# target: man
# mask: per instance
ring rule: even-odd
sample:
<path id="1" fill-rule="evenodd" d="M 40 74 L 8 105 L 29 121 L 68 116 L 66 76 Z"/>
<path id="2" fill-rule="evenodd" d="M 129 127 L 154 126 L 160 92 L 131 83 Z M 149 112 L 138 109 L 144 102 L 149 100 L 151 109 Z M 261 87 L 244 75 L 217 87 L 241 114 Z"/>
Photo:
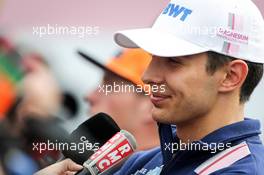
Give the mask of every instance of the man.
<path id="1" fill-rule="evenodd" d="M 161 147 L 145 152 L 137 153 L 130 158 L 116 174 L 121 175 L 154 175 L 158 174 L 167 175 L 205 175 L 210 174 L 219 175 L 263 174 L 264 164 L 264 148 L 259 138 L 260 130 L 260 121 L 244 118 L 244 103 L 249 100 L 251 94 L 261 79 L 263 73 L 264 53 L 264 23 L 261 14 L 255 5 L 249 0 L 198 0 L 172 0 L 158 18 L 152 28 L 132 30 L 118 32 L 115 36 L 115 40 L 119 45 L 129 48 L 142 48 L 152 54 L 152 60 L 143 77 L 143 81 L 152 87 L 156 85 L 165 87 L 165 91 L 152 91 L 150 98 L 153 104 L 152 113 L 153 118 L 159 123 L 159 132 L 161 140 Z"/>
<path id="2" fill-rule="evenodd" d="M 138 144 L 138 150 L 146 150 L 155 147 L 159 145 L 159 140 L 157 132 L 157 125 L 151 116 L 151 111 L 152 105 L 148 97 L 147 92 L 144 92 L 144 84 L 141 79 L 141 76 L 148 65 L 151 59 L 150 55 L 141 49 L 129 49 L 124 51 L 116 57 L 111 59 L 106 65 L 102 65 L 92 58 L 86 59 L 101 68 L 105 71 L 102 82 L 99 87 L 85 97 L 86 101 L 90 104 L 90 111 L 92 115 L 100 112 L 104 112 L 110 115 L 116 121 L 120 128 L 127 130 L 135 136 Z M 86 58 L 88 57 L 82 54 Z"/>

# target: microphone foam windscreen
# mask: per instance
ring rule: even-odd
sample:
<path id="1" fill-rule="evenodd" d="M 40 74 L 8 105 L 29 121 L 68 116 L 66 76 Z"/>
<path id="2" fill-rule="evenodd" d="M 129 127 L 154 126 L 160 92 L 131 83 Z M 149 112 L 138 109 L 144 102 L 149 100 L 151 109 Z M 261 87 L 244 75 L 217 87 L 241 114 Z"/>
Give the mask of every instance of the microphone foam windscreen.
<path id="1" fill-rule="evenodd" d="M 87 120 L 79 126 L 71 133 L 69 141 L 70 140 L 80 147 L 75 150 L 71 150 L 63 151 L 64 156 L 68 158 L 70 158 L 77 163 L 82 164 L 100 147 L 105 143 L 114 135 L 121 130 L 120 129 L 119 127 L 113 119 L 108 115 L 104 113 L 98 113 Z M 88 143 L 84 146 L 79 146 L 83 143 Z"/>

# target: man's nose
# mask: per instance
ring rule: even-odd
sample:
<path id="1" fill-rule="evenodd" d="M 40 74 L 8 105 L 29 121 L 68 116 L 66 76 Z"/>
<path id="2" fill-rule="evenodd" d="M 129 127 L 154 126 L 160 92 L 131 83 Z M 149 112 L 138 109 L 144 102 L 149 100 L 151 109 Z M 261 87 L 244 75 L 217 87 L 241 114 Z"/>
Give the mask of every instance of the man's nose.
<path id="1" fill-rule="evenodd" d="M 163 72 L 164 72 L 163 68 L 162 59 L 156 56 L 153 56 L 151 61 L 149 65 L 144 73 L 142 77 L 142 81 L 146 84 L 161 84 L 163 80 Z"/>

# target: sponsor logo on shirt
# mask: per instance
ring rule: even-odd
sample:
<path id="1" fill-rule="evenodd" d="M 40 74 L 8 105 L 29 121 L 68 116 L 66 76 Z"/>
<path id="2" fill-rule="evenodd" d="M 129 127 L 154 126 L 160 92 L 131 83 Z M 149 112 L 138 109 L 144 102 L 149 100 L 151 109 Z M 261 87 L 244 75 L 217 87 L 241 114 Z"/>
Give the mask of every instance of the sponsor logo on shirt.
<path id="1" fill-rule="evenodd" d="M 133 175 L 159 175 L 161 173 L 163 166 L 164 165 L 160 166 L 159 166 L 153 169 L 147 170 L 149 169 L 143 168 L 142 169 L 137 171 L 136 173 L 132 174 Z"/>

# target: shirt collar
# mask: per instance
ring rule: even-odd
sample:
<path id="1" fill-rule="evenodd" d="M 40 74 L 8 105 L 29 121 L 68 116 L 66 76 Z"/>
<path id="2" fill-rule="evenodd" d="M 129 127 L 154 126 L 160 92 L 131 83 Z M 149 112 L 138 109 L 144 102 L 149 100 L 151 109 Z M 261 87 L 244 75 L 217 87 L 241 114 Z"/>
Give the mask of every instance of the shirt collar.
<path id="1" fill-rule="evenodd" d="M 245 139 L 253 136 L 257 136 L 261 133 L 260 128 L 260 123 L 258 120 L 245 118 L 244 120 L 239 122 L 228 125 L 214 131 L 206 136 L 200 140 L 195 142 L 199 144 L 206 144 L 211 146 L 215 146 L 220 143 L 235 143 Z M 163 145 L 170 143 L 179 143 L 179 139 L 176 136 L 176 132 L 175 125 L 173 125 L 159 124 L 159 128 L 161 141 L 161 147 L 163 155 L 164 161 L 167 161 L 171 159 L 173 155 L 172 152 L 164 151 L 165 146 Z M 214 148 L 210 147 L 212 148 L 210 149 L 216 149 Z M 210 144 L 213 143 L 215 144 Z"/>
<path id="2" fill-rule="evenodd" d="M 245 118 L 244 120 L 239 122 L 228 125 L 214 131 L 206 136 L 202 139 L 201 140 L 202 142 L 211 143 L 224 143 L 231 142 L 252 136 L 256 136 L 260 134 L 261 134 L 260 127 L 260 123 L 258 120 Z"/>

